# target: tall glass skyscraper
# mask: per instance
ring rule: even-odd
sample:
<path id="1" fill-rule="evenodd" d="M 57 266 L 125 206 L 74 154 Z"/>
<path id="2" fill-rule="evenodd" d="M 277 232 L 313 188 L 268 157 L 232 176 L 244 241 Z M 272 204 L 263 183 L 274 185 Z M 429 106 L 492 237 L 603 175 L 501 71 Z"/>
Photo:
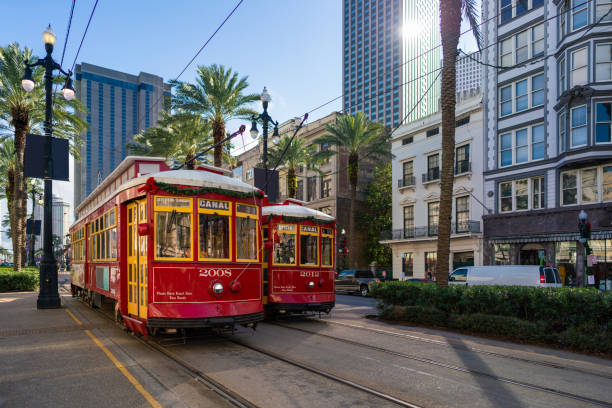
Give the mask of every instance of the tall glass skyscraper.
<path id="1" fill-rule="evenodd" d="M 343 0 L 343 107 L 345 113 L 353 114 L 358 111 L 364 112 L 370 120 L 382 122 L 389 127 L 394 127 L 401 123 L 432 83 L 438 72 L 427 74 L 441 67 L 441 48 L 429 51 L 440 44 L 438 0 Z M 440 97 L 440 79 L 438 78 L 432 87 L 404 123 L 412 121 L 431 114 L 437 111 Z"/>
<path id="2" fill-rule="evenodd" d="M 164 82 L 162 77 L 142 72 L 137 76 L 85 63 L 76 65 L 75 74 L 76 78 L 75 87 L 77 97 L 87 109 L 86 120 L 89 126 L 88 130 L 82 135 L 83 143 L 80 148 L 81 161 L 75 160 L 75 171 L 74 204 L 75 208 L 94 190 L 101 180 L 108 176 L 127 155 L 126 143 L 130 142 L 135 134 L 157 123 L 159 112 L 165 108 L 164 96 L 170 96 L 170 86 Z"/>

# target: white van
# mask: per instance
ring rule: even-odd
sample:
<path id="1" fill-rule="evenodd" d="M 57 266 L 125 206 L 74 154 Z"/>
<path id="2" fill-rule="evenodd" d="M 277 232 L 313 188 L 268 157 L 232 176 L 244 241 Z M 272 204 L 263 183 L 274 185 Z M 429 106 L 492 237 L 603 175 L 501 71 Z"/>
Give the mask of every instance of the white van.
<path id="1" fill-rule="evenodd" d="M 468 266 L 455 269 L 449 276 L 449 283 L 453 284 L 480 285 L 511 285 L 524 286 L 547 287 L 562 287 L 562 282 L 558 271 L 555 267 L 543 266 L 513 265 L 494 265 L 490 266 Z"/>

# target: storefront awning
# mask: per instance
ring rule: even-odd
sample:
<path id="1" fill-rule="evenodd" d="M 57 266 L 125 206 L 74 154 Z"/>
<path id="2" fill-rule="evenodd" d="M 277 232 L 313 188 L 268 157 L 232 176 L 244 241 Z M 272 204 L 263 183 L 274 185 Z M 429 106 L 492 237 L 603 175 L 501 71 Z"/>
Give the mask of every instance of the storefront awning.
<path id="1" fill-rule="evenodd" d="M 504 237 L 496 237 L 488 239 L 489 243 L 494 244 L 524 243 L 547 242 L 552 242 L 575 241 L 579 240 L 580 236 L 578 232 L 574 233 L 549 234 L 543 235 L 518 236 Z M 612 239 L 612 231 L 596 231 L 591 233 L 591 240 Z"/>

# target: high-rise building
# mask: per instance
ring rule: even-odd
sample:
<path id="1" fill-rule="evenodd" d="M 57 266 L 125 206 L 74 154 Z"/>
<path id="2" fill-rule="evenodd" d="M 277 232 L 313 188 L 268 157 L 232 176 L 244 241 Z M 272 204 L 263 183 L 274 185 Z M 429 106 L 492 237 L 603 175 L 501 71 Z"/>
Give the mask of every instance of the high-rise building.
<path id="1" fill-rule="evenodd" d="M 480 92 L 481 86 L 481 79 L 482 68 L 480 52 L 475 52 L 467 55 L 462 53 L 458 56 L 456 66 L 456 92 L 458 96 L 458 100 L 463 98 L 464 92 L 476 94 Z"/>
<path id="2" fill-rule="evenodd" d="M 157 123 L 159 113 L 166 108 L 165 97 L 170 95 L 170 86 L 164 82 L 162 77 L 142 72 L 137 76 L 85 63 L 76 66 L 75 73 L 76 78 L 75 85 L 76 95 L 87 110 L 85 118 L 90 128 L 81 135 L 83 142 L 80 148 L 81 160 L 75 162 L 75 172 L 74 202 L 75 208 L 109 174 L 127 155 L 126 144 L 131 141 L 135 134 Z"/>
<path id="3" fill-rule="evenodd" d="M 69 216 L 70 204 L 62 199 L 62 198 L 54 194 L 52 200 L 52 235 L 59 237 L 64 244 L 68 242 L 67 236 L 69 233 L 69 229 L 71 221 Z M 43 249 L 44 225 L 43 217 L 44 209 L 42 205 L 35 205 L 34 212 L 34 220 L 41 220 L 41 228 L 40 235 L 34 236 L 35 244 L 34 246 L 35 250 Z M 27 240 L 31 239 L 28 235 Z M 28 217 L 30 217 L 30 213 L 28 213 Z"/>
<path id="4" fill-rule="evenodd" d="M 589 244 L 596 258 L 592 268 L 592 283 L 609 288 L 612 281 L 610 270 L 612 249 L 610 215 L 612 198 L 612 33 L 609 26 L 612 21 L 612 4 L 606 1 L 568 2 L 533 0 L 526 2 L 487 0 L 482 5 L 484 26 L 483 60 L 486 64 L 483 85 L 486 105 L 484 121 L 485 125 L 484 182 L 485 204 L 492 213 L 484 216 L 483 225 L 485 242 L 483 254 L 485 264 L 528 264 L 556 265 L 567 283 L 583 282 L 586 262 L 585 251 L 578 229 L 578 215 L 584 210 L 592 230 Z"/>
<path id="5" fill-rule="evenodd" d="M 343 109 L 345 113 L 353 114 L 357 111 L 363 111 L 371 121 L 379 121 L 390 127 L 399 125 L 408 113 L 413 110 L 405 121 L 409 122 L 435 113 L 438 109 L 440 93 L 440 79 L 435 80 L 441 59 L 439 20 L 438 2 L 434 0 L 344 0 L 343 15 Z M 424 95 L 430 86 L 431 90 Z"/>

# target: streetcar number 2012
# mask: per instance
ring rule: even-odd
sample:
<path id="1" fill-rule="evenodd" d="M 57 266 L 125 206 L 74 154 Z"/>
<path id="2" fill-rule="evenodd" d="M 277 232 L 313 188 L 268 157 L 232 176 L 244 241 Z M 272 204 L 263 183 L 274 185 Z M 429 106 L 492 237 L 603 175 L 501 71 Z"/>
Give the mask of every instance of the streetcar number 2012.
<path id="1" fill-rule="evenodd" d="M 311 271 L 300 271 L 300 277 L 319 277 L 319 272 Z"/>

